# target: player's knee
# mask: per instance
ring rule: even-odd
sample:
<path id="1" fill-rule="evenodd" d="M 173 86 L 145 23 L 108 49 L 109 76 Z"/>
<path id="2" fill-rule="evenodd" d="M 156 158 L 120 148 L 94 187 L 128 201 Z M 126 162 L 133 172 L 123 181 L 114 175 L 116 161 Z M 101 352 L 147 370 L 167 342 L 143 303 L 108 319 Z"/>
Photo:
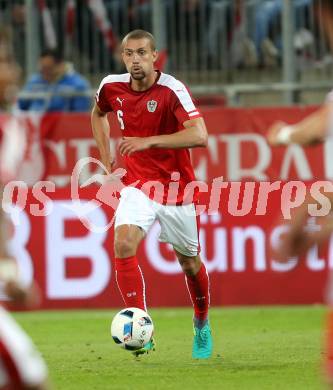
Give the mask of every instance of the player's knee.
<path id="1" fill-rule="evenodd" d="M 196 273 L 196 268 L 193 264 L 189 263 L 184 263 L 182 266 L 182 268 L 185 274 L 190 277 L 194 277 L 195 276 L 197 272 Z"/>
<path id="2" fill-rule="evenodd" d="M 115 252 L 116 257 L 121 258 L 125 258 L 130 257 L 135 255 L 136 251 L 136 246 L 134 241 L 128 238 L 124 239 L 119 239 L 115 240 L 114 246 Z"/>
<path id="3" fill-rule="evenodd" d="M 179 261 L 183 271 L 186 275 L 190 277 L 194 277 L 197 273 L 199 271 L 200 265 L 200 261 L 195 258 L 180 258 Z"/>

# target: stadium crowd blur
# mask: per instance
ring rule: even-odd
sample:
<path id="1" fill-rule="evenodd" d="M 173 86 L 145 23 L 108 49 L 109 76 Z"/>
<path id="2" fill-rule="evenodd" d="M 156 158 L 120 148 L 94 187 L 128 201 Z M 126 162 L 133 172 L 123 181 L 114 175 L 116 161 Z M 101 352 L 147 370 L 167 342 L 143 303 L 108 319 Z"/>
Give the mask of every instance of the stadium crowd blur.
<path id="1" fill-rule="evenodd" d="M 50 82 L 42 76 L 27 74 L 25 48 L 25 31 L 26 15 L 25 2 L 18 0 L 11 1 L 1 0 L 0 5 L 0 19 L 11 23 L 13 27 L 15 51 L 19 63 L 26 72 L 25 77 L 26 81 L 23 91 L 61 93 L 67 83 L 74 83 L 72 92 L 83 91 L 84 98 L 79 103 L 66 101 L 58 96 L 58 103 L 53 98 L 43 102 L 39 99 L 20 101 L 20 107 L 25 110 L 30 109 L 41 111 L 86 111 L 91 107 L 87 102 L 87 97 L 90 86 L 86 79 L 95 87 L 97 82 L 103 74 L 124 72 L 120 59 L 118 41 L 129 31 L 136 28 L 152 30 L 152 2 L 148 0 L 125 0 L 81 1 L 68 2 L 64 0 L 37 2 L 36 13 L 40 21 L 40 32 L 38 42 L 39 53 L 49 49 L 56 49 L 64 79 Z M 283 4 L 283 0 L 160 0 L 167 21 L 165 31 L 165 48 L 168 54 L 167 71 L 177 74 L 186 71 L 200 76 L 195 78 L 187 77 L 187 82 L 204 82 L 206 75 L 216 70 L 227 70 L 229 75 L 236 69 L 249 68 L 258 70 L 281 67 L 282 57 L 281 19 Z M 321 34 L 319 27 L 313 20 L 313 0 L 292 0 L 295 33 L 293 39 L 294 49 L 300 59 L 297 64 L 303 67 L 310 63 L 317 65 L 319 61 L 327 61 L 316 38 Z M 84 75 L 78 86 L 79 74 Z M 45 59 L 40 57 L 39 68 Z M 75 4 L 74 8 L 70 8 L 69 3 Z M 45 11 L 49 12 L 48 18 L 45 17 Z M 238 82 L 231 78 L 231 82 Z"/>
<path id="2" fill-rule="evenodd" d="M 90 87 L 88 81 L 74 70 L 71 64 L 65 62 L 61 54 L 55 50 L 48 49 L 42 52 L 39 61 L 39 72 L 32 75 L 24 86 L 23 91 L 29 93 L 30 96 L 36 93 L 44 92 L 44 95 L 39 97 L 22 98 L 18 100 L 18 105 L 21 110 L 28 110 L 38 112 L 57 112 L 61 111 L 74 112 L 81 112 L 88 111 L 90 107 L 90 97 L 83 94 L 89 91 Z"/>

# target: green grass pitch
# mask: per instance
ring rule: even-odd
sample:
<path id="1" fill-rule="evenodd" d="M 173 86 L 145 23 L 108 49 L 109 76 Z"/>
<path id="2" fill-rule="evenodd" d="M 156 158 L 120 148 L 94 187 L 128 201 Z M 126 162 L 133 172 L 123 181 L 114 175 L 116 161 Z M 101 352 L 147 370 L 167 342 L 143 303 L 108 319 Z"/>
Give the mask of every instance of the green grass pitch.
<path id="1" fill-rule="evenodd" d="M 114 344 L 109 331 L 111 320 L 115 312 L 107 310 L 89 311 L 59 311 L 20 313 L 15 313 L 14 317 L 32 337 L 48 363 L 54 388 L 59 390 L 126 389 L 131 390 L 170 389 L 174 390 L 263 389 L 325 389 L 321 374 L 322 338 L 325 310 L 322 306 L 303 306 L 299 307 L 212 308 L 210 316 L 214 339 L 214 354 L 212 359 L 204 361 L 191 360 L 192 330 L 191 319 L 192 309 L 154 309 L 149 312 L 154 320 L 157 349 L 152 354 L 136 359 L 128 352 L 121 349 Z"/>

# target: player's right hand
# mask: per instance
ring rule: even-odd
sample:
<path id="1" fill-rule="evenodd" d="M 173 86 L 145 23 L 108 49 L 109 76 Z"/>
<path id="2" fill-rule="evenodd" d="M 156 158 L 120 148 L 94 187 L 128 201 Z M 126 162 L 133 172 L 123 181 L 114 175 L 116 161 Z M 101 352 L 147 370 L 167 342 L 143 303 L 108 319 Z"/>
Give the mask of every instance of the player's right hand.
<path id="1" fill-rule="evenodd" d="M 278 134 L 282 128 L 286 126 L 287 124 L 283 122 L 279 121 L 274 123 L 273 123 L 269 129 L 268 128 L 267 137 L 266 135 L 268 143 L 272 146 L 277 146 L 281 145 L 281 144 L 278 138 Z"/>
<path id="2" fill-rule="evenodd" d="M 116 163 L 114 158 L 111 158 L 109 164 L 105 164 L 102 162 L 101 164 L 103 168 L 105 173 L 101 174 L 98 173 L 93 175 L 93 176 L 80 185 L 80 188 L 84 188 L 90 185 L 91 184 L 99 184 L 102 186 L 107 183 L 112 181 L 115 180 L 115 176 L 117 176 L 117 173 L 115 172 L 115 175 L 112 174 L 113 171 L 117 171 L 115 168 L 116 167 Z"/>
<path id="3" fill-rule="evenodd" d="M 95 174 L 81 185 L 80 188 L 83 188 L 88 186 L 92 184 L 99 184 L 102 186 L 106 184 L 117 183 L 121 183 L 121 178 L 126 174 L 126 170 L 122 168 L 117 168 L 117 169 L 112 172 L 114 173 L 106 174 L 98 174 L 100 173 Z"/>
<path id="4" fill-rule="evenodd" d="M 116 162 L 114 157 L 113 159 L 111 156 L 110 161 L 110 162 L 105 163 L 103 160 L 102 163 L 104 166 L 105 171 L 111 173 L 114 169 L 115 171 L 116 166 Z"/>

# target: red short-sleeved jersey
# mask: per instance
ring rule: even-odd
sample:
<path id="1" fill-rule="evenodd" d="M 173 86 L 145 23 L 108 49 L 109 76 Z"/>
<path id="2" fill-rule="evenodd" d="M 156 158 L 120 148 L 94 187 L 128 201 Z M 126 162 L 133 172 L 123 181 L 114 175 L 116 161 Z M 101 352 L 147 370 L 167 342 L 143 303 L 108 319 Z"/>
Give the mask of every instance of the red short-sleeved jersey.
<path id="1" fill-rule="evenodd" d="M 96 103 L 103 112 L 113 111 L 117 116 L 123 136 L 144 137 L 174 133 L 183 129 L 183 122 L 202 116 L 194 104 L 189 92 L 183 83 L 171 76 L 163 73 L 159 73 L 156 81 L 148 90 L 140 92 L 132 90 L 130 74 L 112 75 L 103 78 L 96 95 Z M 148 196 L 164 204 L 177 204 L 186 203 L 194 199 L 184 200 L 184 190 L 187 184 L 195 180 L 194 172 L 192 166 L 188 149 L 169 149 L 156 148 L 134 153 L 130 156 L 125 156 L 125 161 L 127 173 L 124 179 L 124 184 L 128 185 L 137 182 L 136 186 L 146 192 Z M 179 175 L 179 191 L 172 190 L 172 196 L 169 187 L 170 182 L 176 181 Z M 163 185 L 163 194 L 161 194 L 161 186 L 155 186 L 152 192 L 147 182 L 157 182 Z M 170 176 L 175 172 L 179 173 L 173 175 L 173 180 Z"/>

